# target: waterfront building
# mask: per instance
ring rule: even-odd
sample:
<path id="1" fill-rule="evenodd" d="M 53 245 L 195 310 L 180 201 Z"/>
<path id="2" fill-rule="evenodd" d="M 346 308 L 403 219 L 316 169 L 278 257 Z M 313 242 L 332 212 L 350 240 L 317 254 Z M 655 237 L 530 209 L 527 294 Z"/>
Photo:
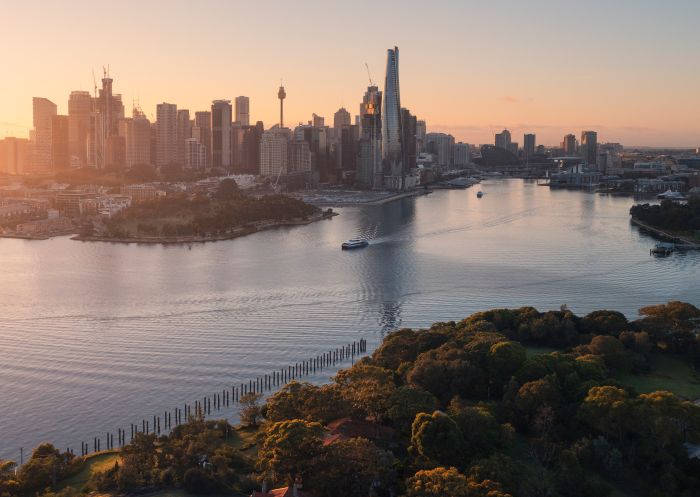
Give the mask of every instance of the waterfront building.
<path id="1" fill-rule="evenodd" d="M 370 85 L 365 93 L 360 108 L 360 138 L 358 148 L 358 183 L 366 188 L 381 189 L 383 185 L 383 171 L 381 151 L 381 135 L 382 121 L 381 117 L 382 93 L 377 86 Z"/>
<path id="2" fill-rule="evenodd" d="M 39 97 L 33 97 L 33 119 L 32 148 L 32 155 L 31 166 L 29 172 L 37 174 L 45 174 L 51 172 L 52 166 L 52 117 L 57 115 L 57 105 L 45 98 Z"/>
<path id="3" fill-rule="evenodd" d="M 597 132 L 593 131 L 583 131 L 581 137 L 581 156 L 585 164 L 592 167 L 597 165 L 598 152 L 597 139 Z"/>
<path id="4" fill-rule="evenodd" d="M 160 167 L 169 165 L 177 162 L 178 157 L 177 138 L 177 108 L 176 104 L 162 103 L 157 105 L 156 136 L 156 166 Z"/>
<path id="5" fill-rule="evenodd" d="M 91 135 L 91 128 L 93 108 L 93 99 L 89 92 L 85 91 L 73 91 L 70 95 L 68 103 L 69 135 L 69 152 L 71 159 L 71 163 L 80 165 L 77 167 L 86 167 L 88 164 L 88 145 Z"/>
<path id="6" fill-rule="evenodd" d="M 523 160 L 527 163 L 531 157 L 535 155 L 536 151 L 536 134 L 525 134 L 523 144 Z"/>
<path id="7" fill-rule="evenodd" d="M 351 116 L 349 112 L 344 108 L 340 108 L 334 115 L 334 128 L 336 131 L 336 135 L 339 137 L 340 131 L 343 127 L 351 125 Z"/>
<path id="8" fill-rule="evenodd" d="M 235 100 L 235 122 L 239 123 L 241 127 L 246 127 L 250 125 L 249 101 L 249 97 L 245 96 L 238 96 Z"/>
<path id="9" fill-rule="evenodd" d="M 287 128 L 282 128 L 276 125 L 262 134 L 260 145 L 260 174 L 264 176 L 275 176 L 288 173 L 288 144 L 290 137 L 290 130 Z"/>
<path id="10" fill-rule="evenodd" d="M 435 165 L 444 170 L 448 170 L 452 168 L 454 164 L 454 152 L 455 140 L 453 136 L 445 133 L 428 133 L 426 136 L 426 153 L 433 154 L 436 158 Z"/>
<path id="11" fill-rule="evenodd" d="M 471 155 L 470 148 L 469 144 L 459 142 L 454 145 L 453 150 L 453 164 L 455 168 L 460 168 L 460 169 L 468 167 L 471 161 Z"/>
<path id="12" fill-rule="evenodd" d="M 495 134 L 495 146 L 505 150 L 512 151 L 511 134 L 509 130 L 505 129 L 500 133 Z"/>
<path id="13" fill-rule="evenodd" d="M 192 123 L 191 125 L 189 110 L 185 109 L 178 109 L 177 114 L 177 163 L 184 166 L 186 157 L 185 142 L 192 137 Z"/>
<path id="14" fill-rule="evenodd" d="M 402 160 L 403 160 L 401 110 L 399 75 L 399 50 L 397 46 L 387 51 L 387 64 L 382 106 L 382 158 L 384 173 L 384 187 L 393 190 L 404 190 L 406 173 Z"/>
<path id="15" fill-rule="evenodd" d="M 571 134 L 567 134 L 563 139 L 562 144 L 561 142 L 561 147 L 565 155 L 570 156 L 576 155 L 577 151 L 577 141 L 575 135 Z"/>
<path id="16" fill-rule="evenodd" d="M 212 102 L 211 111 L 211 141 L 212 167 L 228 170 L 231 166 L 231 140 L 232 108 L 229 100 L 216 100 Z"/>

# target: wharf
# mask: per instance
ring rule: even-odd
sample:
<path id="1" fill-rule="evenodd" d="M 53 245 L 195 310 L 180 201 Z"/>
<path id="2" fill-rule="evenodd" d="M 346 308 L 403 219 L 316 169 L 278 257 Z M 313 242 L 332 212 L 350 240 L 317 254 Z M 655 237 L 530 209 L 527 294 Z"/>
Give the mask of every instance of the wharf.
<path id="1" fill-rule="evenodd" d="M 649 225 L 633 217 L 632 216 L 631 223 L 646 231 L 648 231 L 661 238 L 672 242 L 676 244 L 676 249 L 681 250 L 696 250 L 700 249 L 700 243 L 683 236 L 662 230 Z"/>

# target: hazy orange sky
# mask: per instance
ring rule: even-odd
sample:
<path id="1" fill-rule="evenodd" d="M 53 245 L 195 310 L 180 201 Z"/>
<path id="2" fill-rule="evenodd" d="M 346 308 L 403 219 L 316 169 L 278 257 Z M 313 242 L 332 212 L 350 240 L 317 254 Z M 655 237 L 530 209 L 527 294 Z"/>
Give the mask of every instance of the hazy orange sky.
<path id="1" fill-rule="evenodd" d="M 700 142 L 700 28 L 700 0 L 601 0 L 379 1 L 321 1 L 127 0 L 111 2 L 2 0 L 3 24 L 0 36 L 4 62 L 0 74 L 0 135 L 27 136 L 32 124 L 32 96 L 48 97 L 65 114 L 70 90 L 92 90 L 92 67 L 100 79 L 102 65 L 110 64 L 115 93 L 121 93 L 129 115 L 132 99 L 137 99 L 146 114 L 153 117 L 157 103 L 165 101 L 193 111 L 208 109 L 211 100 L 246 95 L 251 98 L 251 118 L 272 126 L 278 119 L 277 88 L 282 77 L 287 91 L 286 125 L 306 122 L 314 111 L 332 123 L 332 114 L 342 105 L 355 114 L 368 81 L 364 63 L 369 63 L 373 79 L 383 88 L 386 49 L 398 44 L 401 51 L 400 69 L 402 104 L 428 123 L 429 130 L 449 132 L 468 143 L 492 143 L 494 133 L 507 126 L 521 144 L 523 132 L 536 132 L 539 143 L 558 144 L 565 133 L 598 129 L 601 141 L 619 141 L 629 145 L 699 146 Z"/>

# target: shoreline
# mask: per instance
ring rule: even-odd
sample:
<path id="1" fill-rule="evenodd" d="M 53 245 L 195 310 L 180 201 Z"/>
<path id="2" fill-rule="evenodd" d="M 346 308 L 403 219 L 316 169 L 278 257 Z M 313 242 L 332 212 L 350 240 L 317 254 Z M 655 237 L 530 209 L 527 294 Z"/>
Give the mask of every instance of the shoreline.
<path id="1" fill-rule="evenodd" d="M 661 238 L 667 239 L 675 243 L 680 243 L 683 245 L 679 248 L 692 250 L 696 250 L 700 249 L 700 242 L 694 241 L 680 235 L 670 233 L 661 229 L 653 227 L 634 217 L 631 217 L 631 223 L 644 230 L 648 231 Z"/>
<path id="2" fill-rule="evenodd" d="M 95 235 L 76 235 L 70 239 L 85 242 L 102 242 L 128 244 L 169 245 L 175 245 L 212 242 L 220 241 L 231 240 L 271 229 L 290 226 L 298 226 L 307 225 L 319 221 L 331 219 L 339 214 L 334 212 L 328 213 L 325 211 L 305 219 L 296 219 L 284 221 L 262 221 L 254 225 L 234 228 L 230 231 L 223 234 L 208 236 L 188 236 L 166 237 L 110 237 Z"/>
<path id="3" fill-rule="evenodd" d="M 362 201 L 345 201 L 341 200 L 333 201 L 321 201 L 317 202 L 311 201 L 306 202 L 319 207 L 351 207 L 374 206 L 378 206 L 406 198 L 416 197 L 433 193 L 432 190 L 417 189 L 412 191 L 398 193 L 382 198 L 374 200 Z"/>

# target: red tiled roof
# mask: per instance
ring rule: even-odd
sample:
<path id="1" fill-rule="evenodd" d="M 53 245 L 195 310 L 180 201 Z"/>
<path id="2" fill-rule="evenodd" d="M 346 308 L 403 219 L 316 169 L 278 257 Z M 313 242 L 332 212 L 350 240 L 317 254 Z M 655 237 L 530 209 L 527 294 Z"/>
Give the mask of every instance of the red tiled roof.
<path id="1" fill-rule="evenodd" d="M 324 437 L 324 446 L 339 440 L 361 437 L 371 440 L 381 440 L 392 439 L 394 432 L 392 428 L 365 420 L 355 420 L 347 417 L 338 419 L 328 423 L 327 427 L 328 431 Z"/>
<path id="2" fill-rule="evenodd" d="M 274 489 L 267 492 L 266 493 L 255 491 L 252 493 L 251 497 L 293 497 L 293 487 L 281 487 L 283 488 Z M 299 497 L 313 497 L 309 493 L 299 490 L 298 493 Z"/>

